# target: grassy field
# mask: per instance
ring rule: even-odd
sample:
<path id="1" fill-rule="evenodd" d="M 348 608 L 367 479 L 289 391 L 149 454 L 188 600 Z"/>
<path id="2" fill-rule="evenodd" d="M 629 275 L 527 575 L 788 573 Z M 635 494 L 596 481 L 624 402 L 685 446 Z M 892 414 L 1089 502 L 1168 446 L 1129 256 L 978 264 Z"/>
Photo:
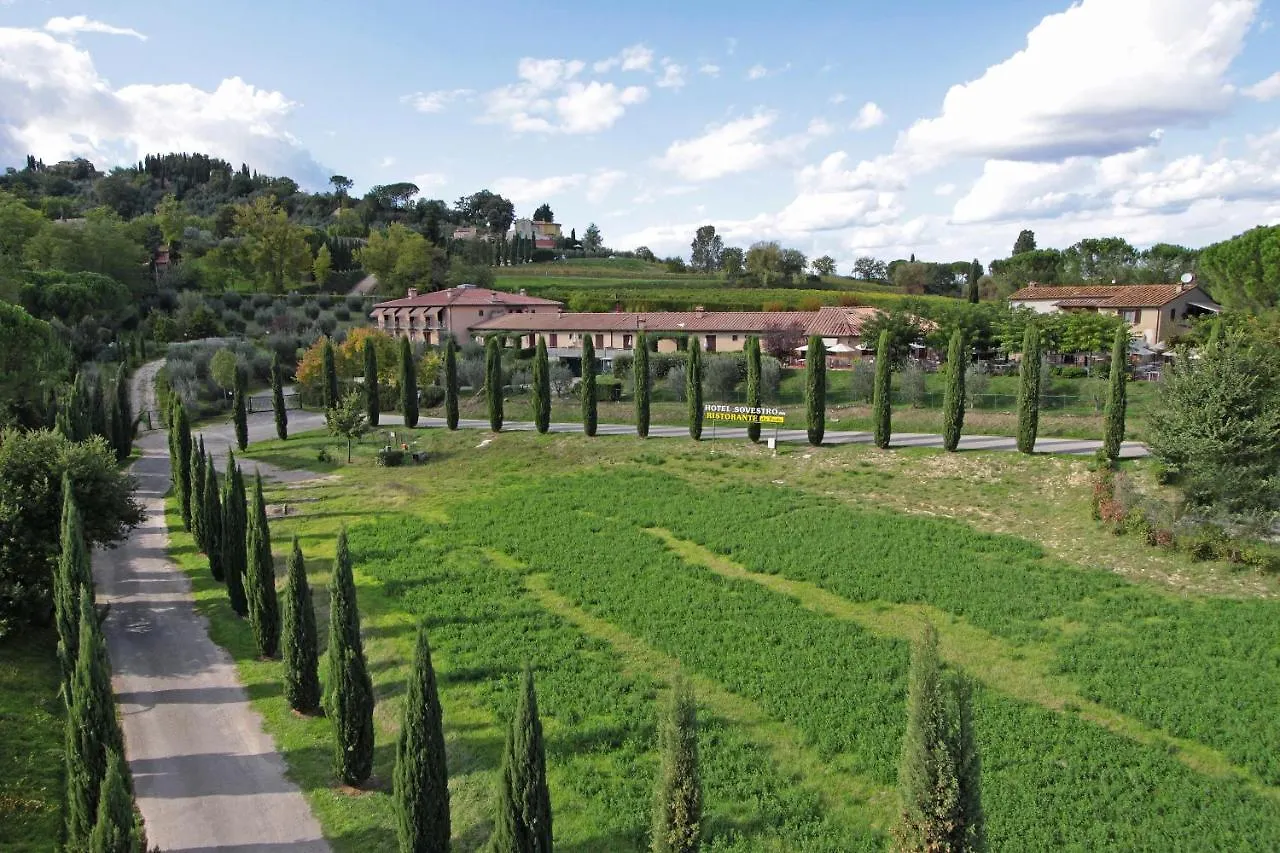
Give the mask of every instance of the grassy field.
<path id="1" fill-rule="evenodd" d="M 382 849 L 392 843 L 388 780 L 413 627 L 421 619 L 430 627 L 445 714 L 456 850 L 479 850 L 486 837 L 503 727 L 523 663 L 534 664 L 545 721 L 558 850 L 645 850 L 657 709 L 675 672 L 691 677 L 699 696 L 709 850 L 882 850 L 896 808 L 895 765 L 902 729 L 908 643 L 926 617 L 938 624 L 945 658 L 978 679 L 977 716 L 992 850 L 1276 849 L 1280 844 L 1280 703 L 1274 643 L 1278 582 L 1099 533 L 1088 515 L 1089 479 L 1085 461 L 982 453 L 882 452 L 863 447 L 767 450 L 747 445 L 503 434 L 482 447 L 480 435 L 435 430 L 415 434 L 433 456 L 424 468 L 381 469 L 371 465 L 375 439 L 359 447 L 354 465 L 321 465 L 315 453 L 333 439 L 308 435 L 251 447 L 249 458 L 318 472 L 320 479 L 268 490 L 283 514 L 272 526 L 281 559 L 292 534 L 301 536 L 320 612 L 337 529 L 349 524 L 369 658 L 378 693 L 376 783 L 356 798 L 333 787 L 328 725 L 290 715 L 281 696 L 279 663 L 255 661 L 247 625 L 233 617 L 186 534 L 173 533 L 174 554 L 191 573 L 216 640 L 230 649 L 267 724 L 338 850 Z"/>
<path id="2" fill-rule="evenodd" d="M 42 853 L 55 849 L 62 830 L 64 709 L 58 693 L 60 679 L 56 656 L 56 635 L 51 629 L 27 631 L 0 643 L 0 849 L 10 853 Z"/>

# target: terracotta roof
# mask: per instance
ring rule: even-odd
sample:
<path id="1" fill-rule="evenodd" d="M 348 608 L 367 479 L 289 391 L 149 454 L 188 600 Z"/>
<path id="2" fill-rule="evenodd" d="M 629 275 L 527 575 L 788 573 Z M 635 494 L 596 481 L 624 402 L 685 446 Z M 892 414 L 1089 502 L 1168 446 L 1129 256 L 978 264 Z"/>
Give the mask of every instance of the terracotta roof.
<path id="1" fill-rule="evenodd" d="M 1108 300 L 1105 298 L 1094 297 L 1090 298 L 1071 298 L 1058 300 L 1054 304 L 1060 307 L 1101 307 Z"/>
<path id="2" fill-rule="evenodd" d="M 814 320 L 817 312 L 786 311 L 782 312 L 633 312 L 509 314 L 488 319 L 471 327 L 473 331 L 510 331 L 515 332 L 628 331 L 641 329 L 641 320 L 646 331 L 658 333 L 707 332 L 734 332 L 767 334 L 789 329 L 804 330 Z"/>
<path id="3" fill-rule="evenodd" d="M 540 306 L 558 306 L 562 304 L 556 301 L 515 293 L 511 293 L 476 287 L 462 286 L 439 291 L 419 294 L 376 304 L 372 310 L 410 307 L 437 308 L 449 306 L 485 306 L 489 305 Z"/>
<path id="4" fill-rule="evenodd" d="M 1184 293 L 1198 288 L 1185 288 L 1181 284 L 1161 285 L 1094 285 L 1072 286 L 1043 286 L 1034 284 L 1016 291 L 1008 298 L 1012 301 L 1054 301 L 1062 306 L 1064 300 L 1090 299 L 1090 306 L 1110 308 L 1135 308 L 1163 306 Z"/>
<path id="5" fill-rule="evenodd" d="M 860 336 L 863 324 L 881 313 L 879 309 L 871 307 L 823 307 L 818 311 L 816 316 L 807 329 L 807 334 L 831 337 L 847 337 Z"/>

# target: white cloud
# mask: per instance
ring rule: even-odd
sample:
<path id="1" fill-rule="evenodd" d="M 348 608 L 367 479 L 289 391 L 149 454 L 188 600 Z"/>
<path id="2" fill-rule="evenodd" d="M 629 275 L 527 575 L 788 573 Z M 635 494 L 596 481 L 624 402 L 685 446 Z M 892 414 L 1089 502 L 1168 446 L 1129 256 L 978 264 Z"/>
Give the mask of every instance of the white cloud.
<path id="1" fill-rule="evenodd" d="M 610 83 L 602 84 L 593 80 L 590 84 L 571 83 L 565 94 L 556 100 L 555 109 L 561 120 L 560 129 L 567 133 L 594 133 L 609 128 L 625 113 L 625 107 L 643 102 L 648 96 L 648 90 L 642 86 L 632 86 L 621 89 Z"/>
<path id="2" fill-rule="evenodd" d="M 0 27 L 0 105 L 0 162 L 16 162 L 30 152 L 48 161 L 80 157 L 92 158 L 101 166 L 138 162 L 144 154 L 160 151 L 202 151 L 237 164 L 244 162 L 268 174 L 289 175 L 307 186 L 322 186 L 330 172 L 319 165 L 286 128 L 295 104 L 280 92 L 260 89 L 236 77 L 223 80 L 211 91 L 188 84 L 139 84 L 116 89 L 97 73 L 90 53 L 47 33 L 26 29 Z"/>
<path id="3" fill-rule="evenodd" d="M 451 103 L 474 94 L 473 90 L 467 89 L 454 89 L 452 90 L 439 90 L 428 92 L 418 92 L 403 96 L 400 102 L 410 104 L 415 110 L 425 113 L 434 113 L 442 111 Z"/>
<path id="4" fill-rule="evenodd" d="M 833 105 L 839 105 L 847 100 L 847 96 L 842 93 L 836 93 L 829 98 L 829 102 Z"/>
<path id="5" fill-rule="evenodd" d="M 518 64 L 519 82 L 492 90 L 484 95 L 487 110 L 481 121 L 504 124 L 516 132 L 584 134 L 607 130 L 624 114 L 627 107 L 643 102 L 649 95 L 645 86 L 622 87 L 597 81 L 583 82 L 574 79 L 586 65 L 577 60 L 522 58 Z"/>
<path id="6" fill-rule="evenodd" d="M 598 169 L 589 174 L 583 172 L 540 178 L 504 177 L 493 182 L 494 190 L 517 204 L 529 204 L 538 203 L 578 188 L 583 188 L 585 196 L 590 203 L 597 204 L 604 200 L 617 185 L 627 177 L 625 172 L 612 169 Z"/>
<path id="7" fill-rule="evenodd" d="M 143 41 L 147 41 L 147 36 L 134 29 L 118 27 L 99 21 L 91 19 L 84 15 L 78 15 L 70 17 L 57 16 L 49 19 L 44 26 L 45 30 L 53 34 L 72 37 L 78 33 L 91 33 L 130 36 Z"/>
<path id="8" fill-rule="evenodd" d="M 1235 94 L 1224 75 L 1240 51 L 1261 0 L 1081 0 L 1063 12 L 1047 16 L 1028 34 L 1026 48 L 988 70 L 978 79 L 949 89 L 938 117 L 916 122 L 905 135 L 907 148 L 933 157 L 976 156 L 1013 160 L 1056 160 L 1071 156 L 1104 156 L 1152 144 L 1153 130 L 1200 123 L 1226 110 Z M 1088 60 L 1087 56 L 1106 57 L 1105 61 Z"/>
<path id="9" fill-rule="evenodd" d="M 907 164 L 892 155 L 887 155 L 871 160 L 861 160 L 851 169 L 844 168 L 849 156 L 843 151 L 837 151 L 827 156 L 819 164 L 803 167 L 797 174 L 797 184 L 804 190 L 827 192 L 859 190 L 900 190 L 906 188 L 909 174 Z"/>
<path id="10" fill-rule="evenodd" d="M 380 168 L 388 168 L 394 166 L 398 160 L 393 156 L 388 155 L 381 158 L 378 164 Z"/>
<path id="11" fill-rule="evenodd" d="M 749 69 L 746 76 L 748 80 L 757 80 L 768 76 L 769 72 L 767 68 L 761 64 L 756 64 Z"/>
<path id="12" fill-rule="evenodd" d="M 752 170 L 799 154 L 816 139 L 829 134 L 833 129 L 820 119 L 813 120 L 804 132 L 774 139 L 768 138 L 767 132 L 777 120 L 777 113 L 759 111 L 752 115 L 709 127 L 702 136 L 673 142 L 656 164 L 661 168 L 675 172 L 687 180 L 704 181 L 730 174 Z"/>
<path id="13" fill-rule="evenodd" d="M 616 56 L 594 63 L 593 70 L 597 73 L 604 73 L 616 68 L 620 67 L 622 71 L 651 71 L 654 58 L 654 52 L 643 44 L 637 44 L 625 48 Z"/>
<path id="14" fill-rule="evenodd" d="M 705 75 L 713 77 L 718 77 L 721 71 L 720 66 L 710 63 L 703 63 L 699 68 L 699 72 Z"/>
<path id="15" fill-rule="evenodd" d="M 1269 101 L 1280 97 L 1280 72 L 1276 72 L 1263 80 L 1243 90 L 1246 95 L 1260 101 Z"/>
<path id="16" fill-rule="evenodd" d="M 517 75 L 537 91 L 546 91 L 570 80 L 583 70 L 586 64 L 579 60 L 547 59 L 537 59 L 525 57 L 519 60 L 517 67 Z"/>
<path id="17" fill-rule="evenodd" d="M 593 204 L 598 204 L 608 197 L 612 190 L 627 177 L 627 173 L 621 170 L 609 169 L 599 169 L 588 178 L 585 194 L 588 201 Z"/>
<path id="18" fill-rule="evenodd" d="M 410 178 L 410 182 L 418 186 L 420 191 L 425 194 L 430 190 L 440 188 L 447 185 L 449 181 L 447 176 L 439 173 L 421 173 Z"/>
<path id="19" fill-rule="evenodd" d="M 681 88 L 686 84 L 684 67 L 665 57 L 661 63 L 663 72 L 656 82 L 657 86 L 661 88 Z"/>
<path id="20" fill-rule="evenodd" d="M 886 116 L 882 109 L 873 102 L 866 102 L 860 109 L 858 114 L 852 123 L 851 128 L 861 131 L 874 128 L 884 123 Z"/>

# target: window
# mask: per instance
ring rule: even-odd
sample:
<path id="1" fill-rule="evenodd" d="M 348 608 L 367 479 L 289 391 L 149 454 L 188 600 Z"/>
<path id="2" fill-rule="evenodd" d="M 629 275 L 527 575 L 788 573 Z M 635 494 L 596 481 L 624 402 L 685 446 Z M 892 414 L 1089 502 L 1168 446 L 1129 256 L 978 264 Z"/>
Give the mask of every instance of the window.
<path id="1" fill-rule="evenodd" d="M 482 309 L 478 311 L 478 313 L 480 317 L 484 317 L 485 313 L 483 309 Z"/>
<path id="2" fill-rule="evenodd" d="M 598 349 L 604 349 L 604 335 L 599 333 L 595 335 L 595 347 Z"/>
<path id="3" fill-rule="evenodd" d="M 549 347 L 554 348 L 558 346 L 558 335 L 555 333 L 551 333 L 549 337 Z"/>
<path id="4" fill-rule="evenodd" d="M 731 338 L 732 341 L 737 342 L 738 340 L 738 335 L 733 335 Z"/>
<path id="5" fill-rule="evenodd" d="M 716 352 L 716 335 L 707 335 L 705 341 L 705 350 L 708 352 Z"/>
<path id="6" fill-rule="evenodd" d="M 1126 322 L 1130 324 L 1137 324 L 1141 318 L 1141 309 L 1122 309 L 1119 313 L 1121 318 Z"/>
<path id="7" fill-rule="evenodd" d="M 632 342 L 632 335 L 628 334 L 623 334 L 623 349 L 631 349 L 633 345 Z"/>
<path id="8" fill-rule="evenodd" d="M 1176 309 L 1172 308 L 1169 311 L 1169 316 L 1170 320 L 1174 320 L 1176 315 L 1175 314 L 1175 310 Z"/>

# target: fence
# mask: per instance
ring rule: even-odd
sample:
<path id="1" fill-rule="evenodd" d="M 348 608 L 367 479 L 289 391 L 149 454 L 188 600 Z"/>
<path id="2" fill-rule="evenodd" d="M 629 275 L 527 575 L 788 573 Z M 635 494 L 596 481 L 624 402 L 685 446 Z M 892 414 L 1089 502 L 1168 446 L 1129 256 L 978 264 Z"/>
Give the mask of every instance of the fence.
<path id="1" fill-rule="evenodd" d="M 158 410 L 143 410 L 138 417 L 138 428 L 142 433 L 165 428 L 162 413 Z M 248 413 L 273 411 L 272 395 L 253 395 L 246 398 L 246 408 Z M 230 410 L 230 398 L 212 404 L 208 403 L 200 403 L 196 412 L 196 417 L 208 417 Z M 302 410 L 300 395 L 296 393 L 283 394 L 285 410 Z"/>

